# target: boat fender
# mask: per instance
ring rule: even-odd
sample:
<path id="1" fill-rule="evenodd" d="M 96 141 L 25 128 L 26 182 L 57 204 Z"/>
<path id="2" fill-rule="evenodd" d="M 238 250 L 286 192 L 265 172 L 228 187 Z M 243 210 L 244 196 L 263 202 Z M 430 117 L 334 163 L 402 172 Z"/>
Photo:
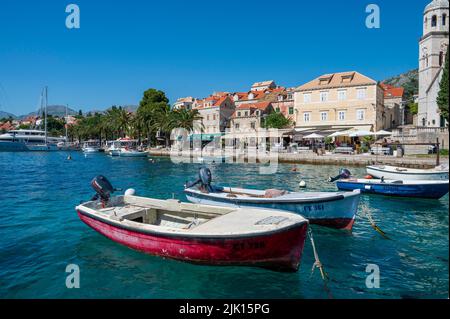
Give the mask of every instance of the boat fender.
<path id="1" fill-rule="evenodd" d="M 303 180 L 302 179 L 299 183 L 299 187 L 301 188 L 305 188 L 306 186 L 306 182 Z"/>
<path id="2" fill-rule="evenodd" d="M 373 176 L 371 175 L 367 175 L 363 177 L 366 179 L 373 179 Z"/>
<path id="3" fill-rule="evenodd" d="M 131 188 L 130 188 L 126 190 L 124 194 L 126 196 L 134 196 L 136 192 L 135 189 Z"/>

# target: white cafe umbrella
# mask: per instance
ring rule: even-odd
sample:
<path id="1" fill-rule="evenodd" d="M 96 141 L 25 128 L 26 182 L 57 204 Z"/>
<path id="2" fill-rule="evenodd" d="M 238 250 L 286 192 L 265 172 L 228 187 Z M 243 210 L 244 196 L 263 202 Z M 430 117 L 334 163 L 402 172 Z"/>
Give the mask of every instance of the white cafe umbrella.
<path id="1" fill-rule="evenodd" d="M 324 136 L 314 133 L 307 135 L 302 138 L 306 139 L 320 139 L 324 138 Z"/>
<path id="2" fill-rule="evenodd" d="M 362 130 L 360 131 L 356 131 L 349 134 L 349 137 L 359 137 L 370 136 L 377 135 L 373 132 L 367 131 Z"/>
<path id="3" fill-rule="evenodd" d="M 375 132 L 375 135 L 380 136 L 392 135 L 393 133 L 388 131 L 382 130 Z"/>
<path id="4" fill-rule="evenodd" d="M 327 137 L 332 137 L 347 136 L 353 132 L 354 131 L 348 130 L 344 130 L 346 131 L 340 131 L 333 133 Z"/>

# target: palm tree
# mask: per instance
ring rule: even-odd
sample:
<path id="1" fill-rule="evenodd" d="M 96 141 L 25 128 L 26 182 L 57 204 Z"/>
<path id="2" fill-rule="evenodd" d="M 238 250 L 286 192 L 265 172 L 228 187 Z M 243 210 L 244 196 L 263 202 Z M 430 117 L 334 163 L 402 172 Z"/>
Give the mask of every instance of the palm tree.
<path id="1" fill-rule="evenodd" d="M 173 111 L 173 115 L 175 123 L 175 127 L 178 128 L 182 128 L 190 132 L 194 130 L 195 122 L 196 121 L 200 121 L 202 117 L 201 116 L 198 110 L 191 110 L 181 109 L 179 110 L 175 110 Z"/>

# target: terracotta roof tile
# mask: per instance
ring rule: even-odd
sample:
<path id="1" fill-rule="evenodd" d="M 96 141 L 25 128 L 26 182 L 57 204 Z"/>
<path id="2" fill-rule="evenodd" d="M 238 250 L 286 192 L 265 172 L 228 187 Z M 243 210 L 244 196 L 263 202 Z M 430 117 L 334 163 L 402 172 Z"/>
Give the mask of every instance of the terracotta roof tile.
<path id="1" fill-rule="evenodd" d="M 343 87 L 357 86 L 364 85 L 374 85 L 378 83 L 374 80 L 355 71 L 351 71 L 349 72 L 342 72 L 338 73 L 326 74 L 322 75 L 311 81 L 305 84 L 298 87 L 297 90 L 299 91 L 316 90 Z"/>

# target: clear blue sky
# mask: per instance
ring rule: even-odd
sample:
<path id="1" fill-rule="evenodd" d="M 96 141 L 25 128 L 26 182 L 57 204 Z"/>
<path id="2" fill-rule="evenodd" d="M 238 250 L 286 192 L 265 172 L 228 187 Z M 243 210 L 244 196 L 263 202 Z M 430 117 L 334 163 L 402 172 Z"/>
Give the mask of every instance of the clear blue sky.
<path id="1" fill-rule="evenodd" d="M 417 67 L 418 41 L 422 31 L 422 11 L 429 0 L 347 0 L 343 1 L 325 0 L 320 1 L 282 0 L 273 1 L 257 0 L 198 1 L 174 0 L 143 1 L 133 0 L 100 1 L 88 0 L 57 1 L 53 0 L 39 1 L 0 0 L 0 111 L 22 114 L 37 110 L 40 91 L 44 85 L 49 85 L 49 104 L 66 104 L 75 109 L 104 109 L 112 105 L 138 104 L 144 90 L 152 87 L 164 90 L 172 103 L 181 96 L 203 97 L 214 91 L 247 91 L 253 82 L 271 79 L 284 86 L 297 86 L 323 73 L 351 70 L 356 70 L 377 80 L 409 70 Z M 81 29 L 71 31 L 65 27 L 65 7 L 70 3 L 78 4 L 81 11 Z M 377 3 L 381 10 L 381 29 L 367 29 L 365 25 L 365 6 L 370 3 Z"/>

